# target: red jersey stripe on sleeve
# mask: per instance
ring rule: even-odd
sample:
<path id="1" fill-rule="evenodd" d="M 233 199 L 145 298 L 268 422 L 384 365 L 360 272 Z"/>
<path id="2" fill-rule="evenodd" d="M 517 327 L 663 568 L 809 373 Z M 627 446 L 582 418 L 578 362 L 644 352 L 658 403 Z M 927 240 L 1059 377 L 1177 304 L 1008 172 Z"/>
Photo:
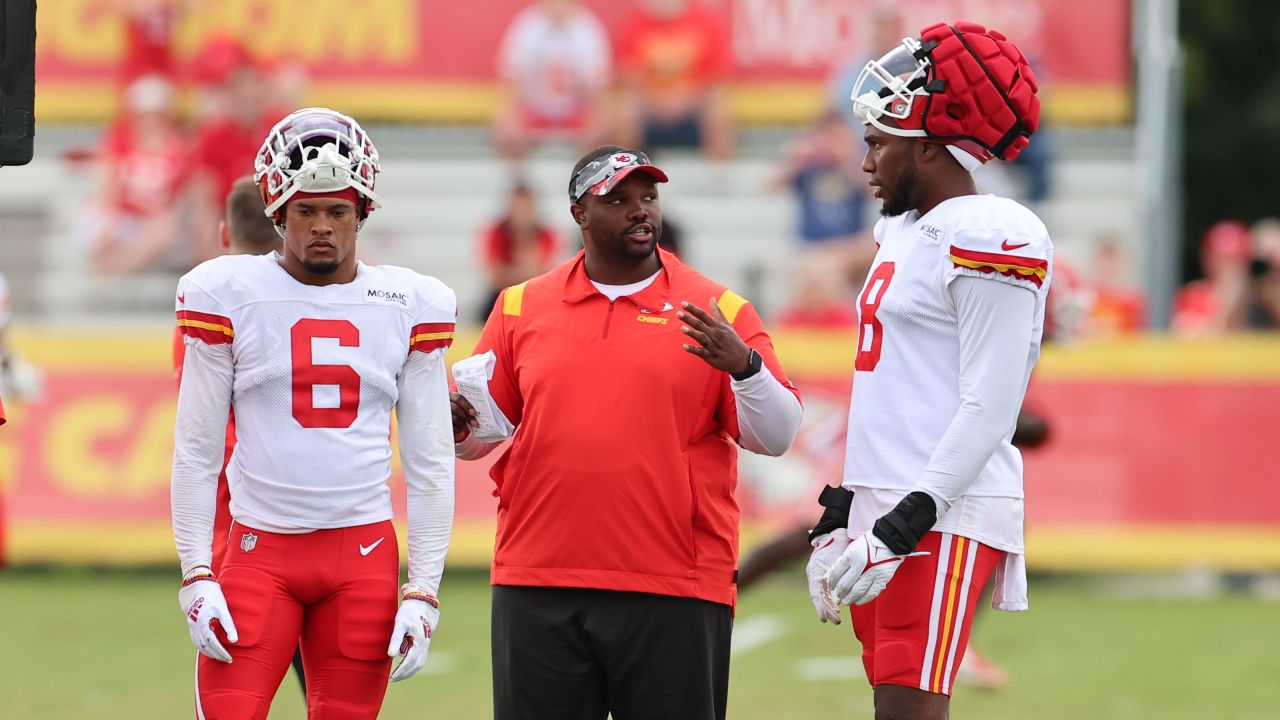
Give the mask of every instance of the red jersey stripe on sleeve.
<path id="1" fill-rule="evenodd" d="M 183 336 L 199 339 L 210 345 L 231 343 L 234 338 L 234 332 L 230 318 L 211 314 L 183 310 L 177 312 L 177 326 Z"/>
<path id="2" fill-rule="evenodd" d="M 455 323 L 424 323 L 413 327 L 410 334 L 410 352 L 417 351 L 428 353 L 438 349 L 451 347 L 454 337 Z"/>
<path id="3" fill-rule="evenodd" d="M 950 251 L 950 257 L 955 267 L 965 268 L 987 273 L 1000 274 L 1029 281 L 1038 287 L 1042 286 L 1047 273 L 1048 261 L 1039 259 L 1018 256 L 967 250 L 952 245 Z"/>

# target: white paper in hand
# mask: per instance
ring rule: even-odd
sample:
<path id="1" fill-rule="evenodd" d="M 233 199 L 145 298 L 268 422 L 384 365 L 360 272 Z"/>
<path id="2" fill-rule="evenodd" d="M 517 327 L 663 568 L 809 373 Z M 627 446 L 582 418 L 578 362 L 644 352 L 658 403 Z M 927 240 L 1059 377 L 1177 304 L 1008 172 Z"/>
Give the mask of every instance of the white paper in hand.
<path id="1" fill-rule="evenodd" d="M 514 428 L 493 400 L 488 388 L 488 381 L 492 378 L 497 359 L 492 350 L 482 354 L 469 357 L 454 364 L 452 370 L 458 392 L 470 402 L 476 412 L 478 426 L 471 431 L 478 440 L 497 441 L 510 437 Z"/>

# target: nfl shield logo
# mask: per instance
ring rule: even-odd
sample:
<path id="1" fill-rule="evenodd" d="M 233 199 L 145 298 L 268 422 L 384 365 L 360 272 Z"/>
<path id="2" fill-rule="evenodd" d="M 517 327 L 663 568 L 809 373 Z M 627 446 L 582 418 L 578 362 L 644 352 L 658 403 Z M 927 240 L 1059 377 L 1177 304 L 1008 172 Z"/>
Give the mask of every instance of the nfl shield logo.
<path id="1" fill-rule="evenodd" d="M 240 545 L 241 550 L 245 552 L 251 551 L 256 547 L 257 537 L 253 532 L 247 532 L 242 537 Z"/>

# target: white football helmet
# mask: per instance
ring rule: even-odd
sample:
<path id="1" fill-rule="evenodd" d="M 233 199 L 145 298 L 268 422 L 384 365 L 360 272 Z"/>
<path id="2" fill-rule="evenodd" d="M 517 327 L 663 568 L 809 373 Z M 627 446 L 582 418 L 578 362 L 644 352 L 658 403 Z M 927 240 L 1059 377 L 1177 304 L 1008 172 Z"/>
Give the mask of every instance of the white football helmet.
<path id="1" fill-rule="evenodd" d="M 361 223 L 373 209 L 381 206 L 381 200 L 374 190 L 376 177 L 380 169 L 378 152 L 365 132 L 353 118 L 326 108 L 306 108 L 288 115 L 272 128 L 256 157 L 254 179 L 261 189 L 267 215 L 282 225 L 284 204 L 298 192 L 329 193 L 352 188 L 364 199 L 359 208 Z"/>

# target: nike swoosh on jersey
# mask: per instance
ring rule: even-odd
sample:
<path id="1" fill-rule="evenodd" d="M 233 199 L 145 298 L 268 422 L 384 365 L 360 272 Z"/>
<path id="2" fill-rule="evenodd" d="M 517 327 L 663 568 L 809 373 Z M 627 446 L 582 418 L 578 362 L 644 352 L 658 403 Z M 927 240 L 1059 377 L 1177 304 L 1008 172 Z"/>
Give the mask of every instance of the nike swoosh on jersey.
<path id="1" fill-rule="evenodd" d="M 1006 251 L 1010 251 L 1024 247 L 1030 244 L 1029 242 L 1011 245 L 1008 240 L 1004 240 L 1001 245 L 1002 250 Z"/>
<path id="2" fill-rule="evenodd" d="M 367 556 L 377 547 L 382 543 L 385 538 L 379 538 L 378 540 L 367 547 L 362 544 L 359 545 L 359 551 L 362 556 Z"/>
<path id="3" fill-rule="evenodd" d="M 176 297 L 179 303 L 184 303 L 185 301 L 185 294 L 180 294 Z"/>

